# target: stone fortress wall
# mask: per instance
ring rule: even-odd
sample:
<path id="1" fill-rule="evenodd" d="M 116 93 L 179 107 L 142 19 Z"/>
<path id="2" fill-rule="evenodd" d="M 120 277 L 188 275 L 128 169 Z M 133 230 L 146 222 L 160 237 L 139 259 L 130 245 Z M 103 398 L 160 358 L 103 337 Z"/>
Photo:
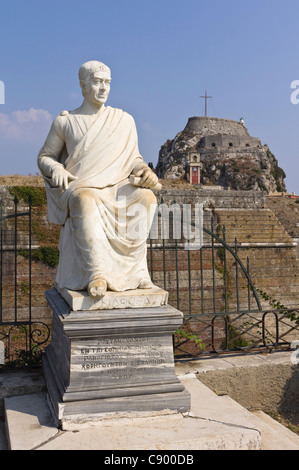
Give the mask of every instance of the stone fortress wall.
<path id="1" fill-rule="evenodd" d="M 250 136 L 244 124 L 241 122 L 225 119 L 206 117 L 191 117 L 188 121 L 184 131 L 185 132 L 189 131 L 201 137 L 200 144 L 200 148 L 211 147 L 213 148 L 218 147 L 231 147 L 235 146 L 242 147 L 261 147 L 262 145 L 260 139 Z"/>
<path id="2" fill-rule="evenodd" d="M 219 134 L 236 136 L 243 137 L 243 138 L 250 137 L 248 132 L 245 126 L 240 122 L 232 120 L 220 118 L 198 116 L 194 116 L 189 118 L 186 126 L 184 131 L 190 131 L 195 134 L 203 136 L 217 135 Z"/>
<path id="3" fill-rule="evenodd" d="M 197 145 L 200 152 L 200 158 L 202 162 L 210 158 L 215 158 L 219 151 L 223 151 L 235 157 L 235 149 L 238 148 L 238 152 L 242 147 L 242 151 L 246 153 L 246 149 L 249 153 L 252 149 L 261 149 L 262 147 L 261 139 L 250 136 L 244 124 L 236 121 L 226 119 L 198 117 L 189 118 L 189 119 L 184 131 L 188 133 L 188 130 L 201 138 Z"/>
<path id="4" fill-rule="evenodd" d="M 231 149 L 235 147 L 256 148 L 261 147 L 261 143 L 260 139 L 252 137 L 234 136 L 230 136 L 218 134 L 220 135 L 202 137 L 200 144 L 200 148 L 203 149 L 207 148 L 215 149 L 218 147 L 225 147 Z"/>
<path id="5" fill-rule="evenodd" d="M 213 220 L 212 230 L 222 238 L 222 228 L 226 228 L 226 241 L 233 248 L 236 238 L 238 242 L 238 255 L 245 266 L 248 257 L 250 261 L 250 272 L 254 285 L 282 303 L 291 306 L 297 305 L 299 300 L 299 262 L 296 250 L 296 243 L 290 236 L 271 210 L 267 206 L 265 193 L 257 191 L 236 191 L 212 189 L 204 189 L 191 191 L 163 190 L 158 199 L 162 196 L 165 203 L 170 205 L 175 202 L 181 204 L 203 204 L 204 210 L 204 226 L 211 230 L 211 221 Z M 264 304 L 265 309 L 269 304 Z M 194 273 L 195 277 L 199 274 Z"/>
<path id="6" fill-rule="evenodd" d="M 249 262 L 250 276 L 255 287 L 288 308 L 297 308 L 299 300 L 299 262 L 297 250 L 297 244 L 277 218 L 273 211 L 269 209 L 265 193 L 257 191 L 236 191 L 213 189 L 203 189 L 196 191 L 185 191 L 168 190 L 162 191 L 164 201 L 169 205 L 175 202 L 181 204 L 202 203 L 204 207 L 204 226 L 221 238 L 225 226 L 225 241 L 234 250 L 237 239 L 238 256 L 244 267 Z M 204 324 L 208 325 L 213 317 L 214 301 L 216 305 L 216 312 L 225 312 L 223 247 L 215 240 L 215 250 L 213 255 L 211 245 L 211 237 L 204 234 L 204 248 L 201 262 L 199 251 L 192 251 L 188 254 L 183 249 L 177 254 L 173 248 L 168 250 L 166 274 L 170 302 L 176 307 L 178 298 L 176 282 L 179 278 L 179 307 L 188 319 L 188 314 L 200 315 L 192 327 L 194 332 L 198 331 L 204 342 L 210 339 L 209 333 L 205 339 L 206 329 L 201 330 Z M 240 310 L 248 311 L 248 288 L 247 281 L 239 266 L 239 290 L 237 299 L 236 280 L 236 263 L 234 258 L 227 250 L 226 255 L 227 289 L 228 312 L 237 311 L 237 305 L 239 301 Z M 243 317 L 239 314 L 229 314 L 230 321 L 238 328 L 242 328 L 243 323 L 247 321 L 261 325 L 263 312 L 271 310 L 270 304 L 258 293 L 263 311 L 262 313 L 255 312 L 257 305 L 251 291 L 250 296 L 252 313 Z M 295 323 L 286 318 L 279 326 L 279 333 L 287 341 L 297 340 L 298 334 Z M 163 286 L 162 265 L 162 246 L 160 241 L 160 246 L 154 253 L 154 281 Z M 269 313 L 265 319 L 265 329 L 275 337 L 276 331 L 275 316 Z M 223 323 L 219 320 L 221 328 L 215 330 L 215 338 L 223 337 Z M 258 335 L 260 326 L 250 332 Z M 203 297 L 201 293 L 201 276 L 203 276 Z M 176 273 L 176 255 L 178 259 L 178 277 Z M 214 283 L 217 290 L 213 299 L 213 288 Z M 213 256 L 216 269 L 213 273 Z M 190 306 L 190 282 L 192 302 Z M 204 300 L 204 310 L 203 312 L 202 296 Z"/>

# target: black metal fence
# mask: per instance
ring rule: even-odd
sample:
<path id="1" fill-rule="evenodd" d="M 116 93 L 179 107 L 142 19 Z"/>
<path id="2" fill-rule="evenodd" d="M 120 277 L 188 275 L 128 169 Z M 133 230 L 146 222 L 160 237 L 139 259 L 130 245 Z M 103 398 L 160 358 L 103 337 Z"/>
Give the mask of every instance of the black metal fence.
<path id="1" fill-rule="evenodd" d="M 32 232 L 32 209 L 30 195 L 27 205 L 19 205 L 18 199 L 14 197 L 13 206 L 3 206 L 0 201 L 0 340 L 5 344 L 5 357 L 8 362 L 15 360 L 17 355 L 22 356 L 24 363 L 33 356 L 35 351 L 49 340 L 50 334 L 50 326 L 32 317 Z"/>
<path id="2" fill-rule="evenodd" d="M 154 283 L 169 292 L 169 303 L 184 313 L 184 325 L 174 334 L 175 358 L 195 358 L 203 355 L 266 349 L 289 348 L 293 337 L 298 333 L 299 309 L 289 309 L 278 303 L 272 303 L 268 309 L 262 305 L 266 295 L 255 287 L 250 274 L 250 261 L 248 257 L 242 258 L 238 241 L 232 246 L 226 242 L 225 226 L 220 229 L 209 212 L 202 227 L 202 238 L 200 247 L 193 245 L 186 249 L 186 239 L 175 237 L 175 225 L 167 239 L 163 236 L 163 226 L 160 221 L 160 235 L 148 239 L 148 263 L 151 276 Z M 32 210 L 30 198 L 27 205 L 22 204 L 15 198 L 11 207 L 0 207 L 0 339 L 5 345 L 6 362 L 14 359 L 16 349 L 30 356 L 50 340 L 50 325 L 32 316 Z M 194 227 L 196 222 L 191 222 L 190 226 Z"/>
<path id="3" fill-rule="evenodd" d="M 299 337 L 299 308 L 287 308 L 277 301 L 271 299 L 266 293 L 255 287 L 250 271 L 250 260 L 246 254 L 242 261 L 239 251 L 241 247 L 236 238 L 232 247 L 226 241 L 226 227 L 219 228 L 213 218 L 213 213 L 209 213 L 208 221 L 202 228 L 203 235 L 202 246 L 194 250 L 185 250 L 183 240 L 169 240 L 149 241 L 149 262 L 152 281 L 169 292 L 169 303 L 184 312 L 184 324 L 175 336 L 175 358 L 193 358 L 205 355 L 258 350 L 289 349 L 292 341 Z M 192 227 L 196 224 L 191 222 Z"/>

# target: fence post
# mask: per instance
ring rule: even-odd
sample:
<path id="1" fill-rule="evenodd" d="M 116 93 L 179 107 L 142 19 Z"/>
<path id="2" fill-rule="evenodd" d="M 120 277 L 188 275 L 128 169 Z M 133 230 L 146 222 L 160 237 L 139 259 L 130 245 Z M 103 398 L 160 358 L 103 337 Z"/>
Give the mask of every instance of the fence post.
<path id="1" fill-rule="evenodd" d="M 28 229 L 29 233 L 29 294 L 29 346 L 30 356 L 32 356 L 32 310 L 31 306 L 32 300 L 32 284 L 31 280 L 32 270 L 32 239 L 31 241 L 32 235 L 32 198 L 30 194 L 28 199 L 29 207 L 29 222 L 28 220 L 29 225 Z"/>
<path id="2" fill-rule="evenodd" d="M 14 201 L 14 263 L 15 289 L 15 293 L 14 298 L 15 302 L 14 306 L 15 312 L 15 322 L 17 322 L 17 284 L 18 286 L 17 279 L 17 210 L 18 200 L 15 196 Z"/>
<path id="3" fill-rule="evenodd" d="M 3 303 L 2 298 L 3 286 L 2 288 L 3 280 L 3 224 L 2 220 L 3 214 L 2 205 L 2 201 L 0 201 L 0 323 L 2 323 L 2 315 Z"/>

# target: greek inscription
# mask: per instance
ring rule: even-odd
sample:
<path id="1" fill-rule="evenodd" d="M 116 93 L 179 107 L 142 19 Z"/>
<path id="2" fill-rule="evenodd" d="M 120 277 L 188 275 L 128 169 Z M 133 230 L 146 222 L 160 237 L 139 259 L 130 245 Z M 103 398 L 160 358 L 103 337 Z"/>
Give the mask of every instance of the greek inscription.
<path id="1" fill-rule="evenodd" d="M 99 340 L 98 343 L 99 344 L 118 344 L 137 343 L 144 343 L 149 342 L 149 338 L 145 338 L 147 337 L 143 338 L 116 338 L 110 339 L 108 338 Z"/>
<path id="2" fill-rule="evenodd" d="M 82 364 L 82 369 L 101 368 L 111 368 L 126 367 L 127 364 L 123 362 L 106 363 L 102 363 L 92 362 L 93 363 Z"/>
<path id="3" fill-rule="evenodd" d="M 101 299 L 100 303 L 102 307 L 111 308 L 117 308 L 140 307 L 140 308 L 144 307 L 150 303 L 150 300 L 146 296 L 138 298 L 128 298 L 124 297 L 118 298 L 109 298 L 103 297 L 105 298 Z"/>
<path id="4" fill-rule="evenodd" d="M 146 368 L 158 366 L 165 363 L 164 350 L 160 343 L 155 343 L 148 338 L 108 338 L 99 340 L 95 346 L 88 346 L 80 348 L 78 352 L 81 358 L 81 370 L 97 370 L 98 375 L 104 378 L 118 378 L 125 381 L 130 380 L 134 377 L 142 376 Z"/>

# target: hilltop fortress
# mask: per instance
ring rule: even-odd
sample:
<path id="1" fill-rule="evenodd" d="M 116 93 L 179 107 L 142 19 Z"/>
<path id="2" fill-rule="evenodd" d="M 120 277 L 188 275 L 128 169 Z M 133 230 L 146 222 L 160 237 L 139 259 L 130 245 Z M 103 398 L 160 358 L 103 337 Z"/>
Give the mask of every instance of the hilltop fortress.
<path id="1" fill-rule="evenodd" d="M 278 165 L 277 161 L 267 145 L 262 145 L 261 139 L 250 136 L 243 120 L 238 121 L 209 117 L 190 117 L 183 131 L 179 132 L 173 140 L 168 140 L 161 148 L 156 169 L 157 175 L 161 178 L 174 180 L 179 179 L 185 179 L 196 185 L 205 186 L 216 186 L 227 189 L 264 191 L 267 193 L 286 190 L 284 179 L 286 175 Z"/>

